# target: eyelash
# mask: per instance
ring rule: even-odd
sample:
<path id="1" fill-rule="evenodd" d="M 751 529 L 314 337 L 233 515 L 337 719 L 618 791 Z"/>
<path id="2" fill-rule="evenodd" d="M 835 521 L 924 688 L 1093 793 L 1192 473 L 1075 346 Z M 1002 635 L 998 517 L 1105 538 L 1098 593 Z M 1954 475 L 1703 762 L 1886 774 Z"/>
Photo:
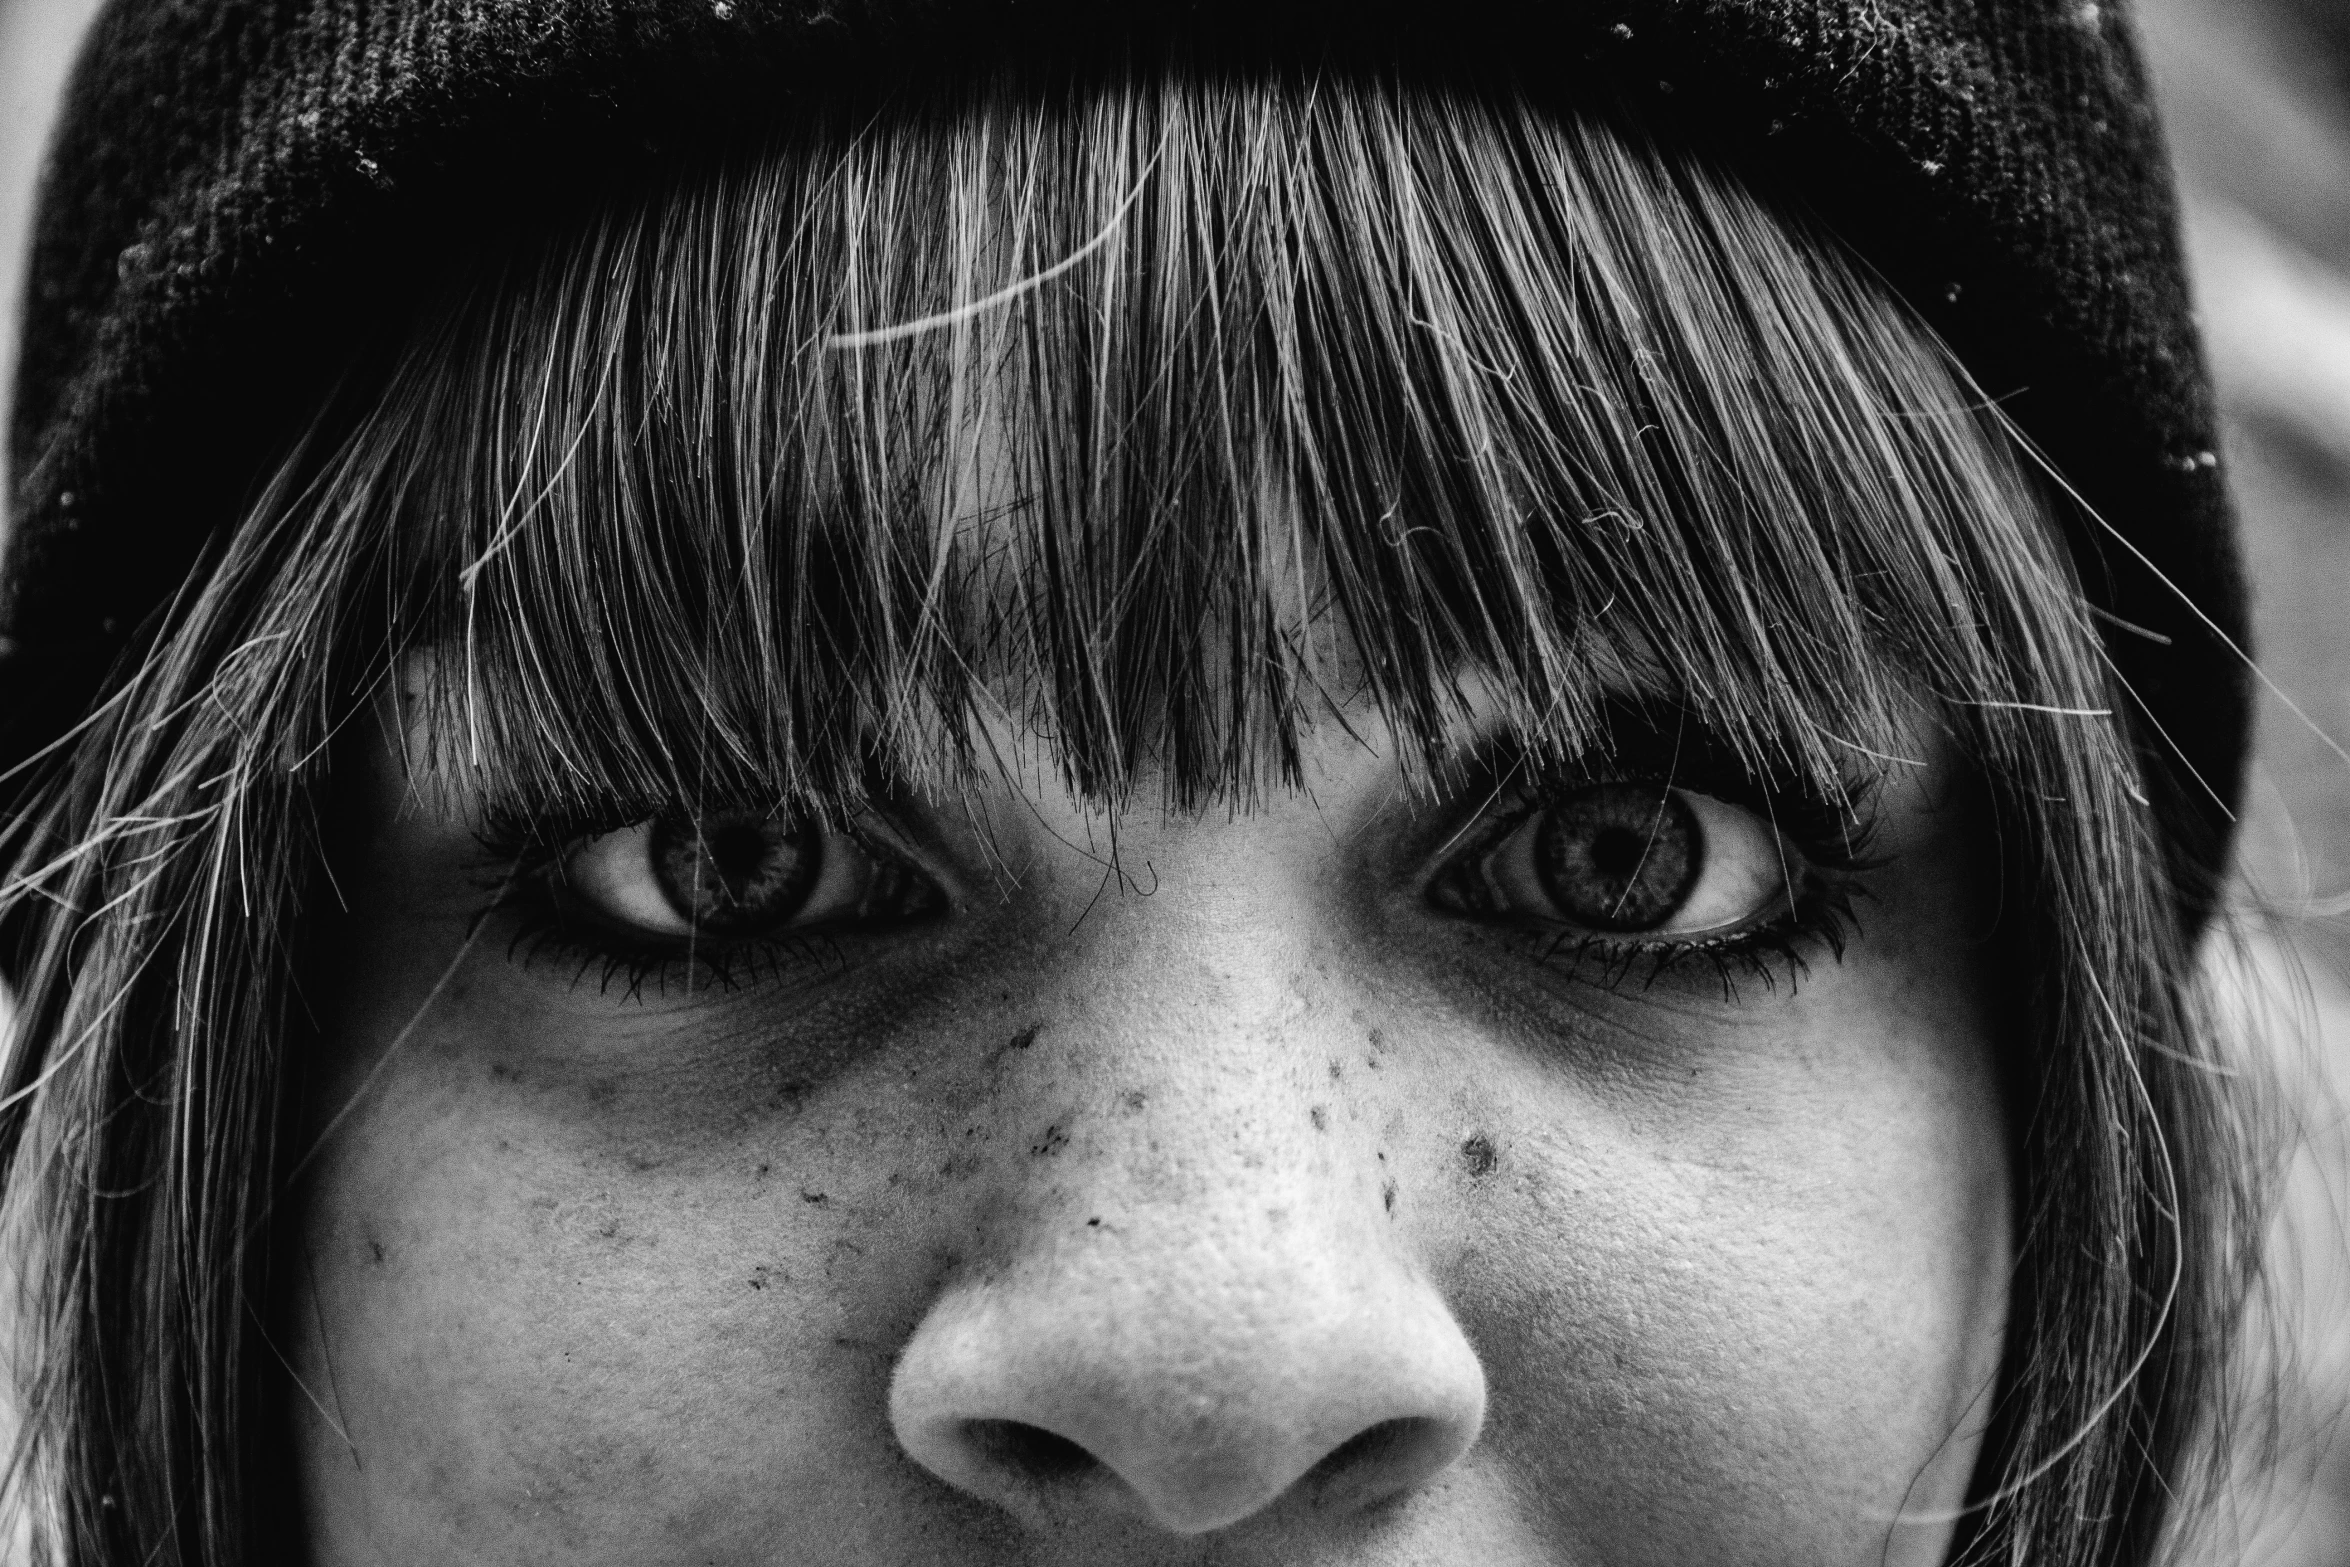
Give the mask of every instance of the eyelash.
<path id="1" fill-rule="evenodd" d="M 518 905 L 519 922 L 508 956 L 526 970 L 548 960 L 574 965 L 569 984 L 574 988 L 592 982 L 599 994 L 633 1002 L 667 994 L 673 983 L 687 993 L 711 989 L 732 992 L 788 975 L 801 976 L 824 967 L 845 968 L 846 960 L 835 944 L 821 933 L 803 936 L 787 934 L 699 944 L 685 954 L 667 950 L 628 951 L 624 939 L 602 931 L 592 937 L 567 921 L 548 899 Z"/>
<path id="2" fill-rule="evenodd" d="M 1451 852 L 1437 877 L 1459 874 L 1540 811 L 1578 789 L 1602 783 L 1666 783 L 1758 810 L 1804 856 L 1800 890 L 1787 913 L 1726 935 L 1684 940 L 1607 935 L 1562 927 L 1539 956 L 1605 989 L 1650 988 L 1696 964 L 1711 971 L 1727 1004 L 1736 1001 L 1742 983 L 1797 985 L 1823 949 L 1837 962 L 1859 927 L 1853 904 L 1867 895 L 1862 874 L 1882 863 L 1868 853 L 1874 830 L 1873 792 L 1868 781 L 1848 782 L 1841 806 L 1799 791 L 1777 790 L 1734 764 L 1723 766 L 1718 748 L 1698 746 L 1693 764 L 1674 746 L 1675 758 L 1660 769 L 1572 769 L 1548 782 L 1510 783 L 1535 770 L 1524 755 L 1490 757 L 1479 770 L 1495 780 L 1468 846 Z M 850 961 L 831 932 L 779 933 L 697 943 L 687 950 L 587 923 L 564 908 L 559 885 L 565 861 L 587 841 L 631 822 L 584 818 L 569 822 L 493 817 L 475 834 L 484 856 L 476 876 L 488 899 L 470 924 L 475 934 L 501 913 L 514 921 L 507 957 L 525 970 L 551 960 L 573 965 L 572 988 L 593 981 L 599 994 L 633 1002 L 671 990 L 737 992 L 774 979 L 845 968 Z M 848 834 L 879 859 L 903 858 L 852 828 Z"/>

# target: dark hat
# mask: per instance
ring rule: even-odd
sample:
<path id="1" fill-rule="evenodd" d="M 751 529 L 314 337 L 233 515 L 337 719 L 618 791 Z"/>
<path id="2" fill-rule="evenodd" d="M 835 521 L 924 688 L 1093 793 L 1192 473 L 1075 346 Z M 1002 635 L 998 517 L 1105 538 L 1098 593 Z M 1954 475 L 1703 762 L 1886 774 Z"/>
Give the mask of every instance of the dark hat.
<path id="1" fill-rule="evenodd" d="M 2072 521 L 2074 556 L 2136 710 L 2130 715 L 2189 924 L 2200 919 L 2223 873 L 2248 724 L 2243 591 L 2206 377 L 2189 312 L 2166 157 L 2124 7 L 2112 0 L 1460 0 L 1445 6 L 1330 0 L 453 0 L 113 0 L 90 35 L 51 151 L 31 262 L 11 443 L 16 486 L 0 624 L 0 770 L 56 739 L 244 504 L 349 351 L 353 322 L 397 309 L 403 280 L 485 203 L 594 186 L 612 170 L 824 91 L 849 73 L 959 57 L 977 40 L 1026 56 L 1145 31 L 1226 51 L 1348 49 L 1405 60 L 1505 61 L 1521 82 L 1603 92 L 1834 227 L 1944 336 L 2087 504 Z"/>

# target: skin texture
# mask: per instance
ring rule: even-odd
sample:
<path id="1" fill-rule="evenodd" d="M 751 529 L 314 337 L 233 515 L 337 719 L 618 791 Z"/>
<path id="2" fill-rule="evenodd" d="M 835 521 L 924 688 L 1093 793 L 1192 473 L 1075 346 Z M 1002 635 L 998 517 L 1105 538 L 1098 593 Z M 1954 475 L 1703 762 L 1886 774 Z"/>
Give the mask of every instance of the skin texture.
<path id="1" fill-rule="evenodd" d="M 1946 1550 L 2002 1337 L 2010 1207 L 1970 820 L 1950 762 L 1895 773 L 1879 798 L 1876 854 L 1843 957 L 1812 943 L 1802 977 L 1690 965 L 1612 988 L 1523 928 L 1438 907 L 1428 892 L 1481 801 L 1408 798 L 1375 714 L 1312 735 L 1305 793 L 1176 821 L 1130 812 L 1109 874 L 1104 821 L 1048 786 L 914 806 L 886 831 L 948 894 L 952 912 L 920 930 L 846 937 L 721 992 L 653 979 L 633 998 L 580 957 L 514 952 L 500 914 L 467 946 L 482 866 L 461 808 L 427 804 L 388 738 L 373 756 L 366 845 L 341 879 L 354 911 L 337 938 L 340 1000 L 308 1109 L 320 1149 L 303 1187 L 304 1284 L 281 1309 L 301 1385 L 290 1402 L 316 1567 L 381 1562 L 688 1564 L 1469 1563 L 1936 1563 Z"/>

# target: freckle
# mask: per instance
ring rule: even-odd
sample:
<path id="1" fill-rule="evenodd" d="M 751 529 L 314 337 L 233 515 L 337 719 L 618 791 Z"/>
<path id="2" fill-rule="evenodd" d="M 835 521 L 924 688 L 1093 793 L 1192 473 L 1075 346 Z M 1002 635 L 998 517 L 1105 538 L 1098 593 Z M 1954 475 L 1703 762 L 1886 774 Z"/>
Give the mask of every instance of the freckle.
<path id="1" fill-rule="evenodd" d="M 1383 1030 L 1373 1026 L 1367 1032 L 1366 1039 L 1370 1049 L 1375 1053 L 1382 1052 L 1388 1047 Z"/>
<path id="2" fill-rule="evenodd" d="M 1471 1178 L 1480 1179 L 1491 1175 L 1498 1165 L 1498 1155 L 1492 1140 L 1483 1132 L 1477 1132 L 1463 1142 L 1460 1150 L 1462 1162 Z"/>
<path id="3" fill-rule="evenodd" d="M 770 1163 L 763 1162 L 757 1166 L 756 1173 L 757 1177 L 766 1177 L 770 1172 L 772 1167 Z"/>
<path id="4" fill-rule="evenodd" d="M 1328 1076 L 1333 1081 L 1342 1081 L 1344 1074 L 1344 1064 L 1339 1058 L 1330 1058 L 1328 1062 Z"/>
<path id="5" fill-rule="evenodd" d="M 1057 1124 L 1048 1127 L 1038 1142 L 1030 1147 L 1032 1157 L 1047 1157 L 1057 1154 L 1069 1141 L 1068 1134 Z"/>
<path id="6" fill-rule="evenodd" d="M 382 1243 L 371 1240 L 369 1244 L 371 1250 L 373 1264 L 382 1265 L 386 1259 L 386 1251 Z"/>
<path id="7" fill-rule="evenodd" d="M 1033 1045 L 1041 1030 L 1041 1024 L 1032 1024 L 1011 1037 L 1007 1042 L 989 1055 L 986 1061 L 987 1066 L 995 1066 L 1009 1054 L 1026 1051 Z"/>
<path id="8" fill-rule="evenodd" d="M 1382 1191 L 1383 1205 L 1386 1212 L 1392 1217 L 1396 1207 L 1398 1189 L 1397 1183 L 1392 1177 L 1383 1182 Z"/>
<path id="9" fill-rule="evenodd" d="M 1328 1120 L 1327 1108 L 1323 1106 L 1318 1105 L 1311 1107 L 1309 1114 L 1311 1122 L 1317 1132 L 1327 1132 Z"/>
<path id="10" fill-rule="evenodd" d="M 812 1205 L 823 1205 L 829 1202 L 829 1194 L 803 1188 L 800 1192 L 800 1196 L 803 1202 Z"/>
<path id="11" fill-rule="evenodd" d="M 587 1090 L 587 1099 L 591 1106 L 600 1107 L 608 1106 L 618 1096 L 618 1084 L 612 1080 L 604 1079 L 591 1082 Z"/>
<path id="12" fill-rule="evenodd" d="M 1121 1102 L 1126 1113 L 1137 1113 L 1144 1109 L 1148 1101 L 1147 1091 L 1140 1089 L 1135 1089 L 1127 1092 L 1123 1097 Z"/>
<path id="13" fill-rule="evenodd" d="M 1089 1228 L 1099 1228 L 1102 1224 L 1102 1219 L 1097 1216 L 1088 1219 L 1087 1223 Z"/>

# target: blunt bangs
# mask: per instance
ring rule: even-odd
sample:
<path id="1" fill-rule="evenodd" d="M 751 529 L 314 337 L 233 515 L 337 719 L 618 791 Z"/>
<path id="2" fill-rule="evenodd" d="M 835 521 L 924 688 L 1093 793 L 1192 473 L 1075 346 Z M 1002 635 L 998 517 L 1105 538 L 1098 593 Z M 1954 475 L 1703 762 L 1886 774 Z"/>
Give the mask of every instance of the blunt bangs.
<path id="1" fill-rule="evenodd" d="M 1376 82 L 1180 78 L 1054 89 L 1003 77 L 950 95 L 908 94 L 796 127 L 770 148 L 514 248 L 444 310 L 329 483 L 342 506 L 402 519 L 391 531 L 394 645 L 465 650 L 437 662 L 436 767 L 496 808 L 602 820 L 714 797 L 831 809 L 886 778 L 936 786 L 971 768 L 975 716 L 1007 717 L 1082 796 L 1121 809 L 1146 766 L 1171 810 L 1298 784 L 1300 731 L 1361 692 L 1392 724 L 1413 777 L 1442 766 L 1477 689 L 1535 752 L 1605 750 L 1602 700 L 1629 667 L 1765 771 L 1833 799 L 1897 756 L 1920 697 L 2029 701 L 2093 708 L 2097 671 L 2044 656 L 2066 636 L 1985 616 L 1992 583 L 2032 577 L 2040 604 L 2067 603 L 2047 524 L 1995 421 L 1932 342 L 1830 244 L 1625 130 L 1497 97 Z M 1965 750 L 2001 747 L 1962 722 Z"/>

